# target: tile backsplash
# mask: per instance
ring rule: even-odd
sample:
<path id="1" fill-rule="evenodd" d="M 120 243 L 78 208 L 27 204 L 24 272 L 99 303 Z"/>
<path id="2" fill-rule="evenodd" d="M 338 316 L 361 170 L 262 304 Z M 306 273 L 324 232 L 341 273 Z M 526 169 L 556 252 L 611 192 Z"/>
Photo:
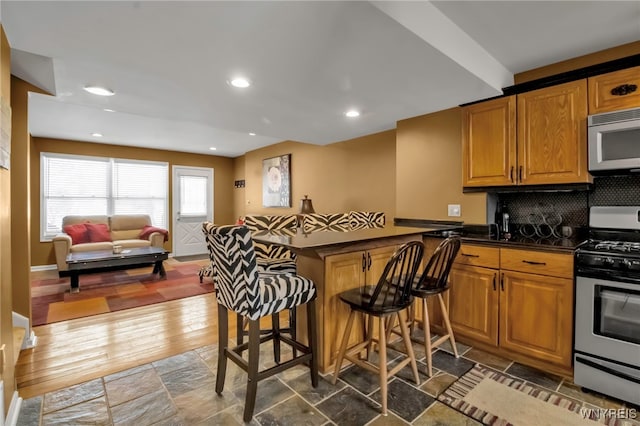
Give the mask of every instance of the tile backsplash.
<path id="1" fill-rule="evenodd" d="M 556 192 L 528 192 L 500 193 L 496 194 L 499 203 L 506 202 L 511 218 L 511 223 L 522 224 L 528 223 L 530 215 L 539 211 L 560 213 L 563 224 L 575 227 L 587 226 L 589 206 L 640 206 L 640 176 L 631 175 L 629 176 L 609 176 L 595 177 L 593 188 L 588 191 Z M 489 222 L 494 221 L 489 217 Z"/>

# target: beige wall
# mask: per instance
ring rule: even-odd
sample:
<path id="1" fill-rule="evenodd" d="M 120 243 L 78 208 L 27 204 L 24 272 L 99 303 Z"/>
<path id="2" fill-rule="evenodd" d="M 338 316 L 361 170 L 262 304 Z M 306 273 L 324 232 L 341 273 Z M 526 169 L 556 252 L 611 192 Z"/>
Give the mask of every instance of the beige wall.
<path id="1" fill-rule="evenodd" d="M 316 212 L 323 213 L 343 212 L 354 210 L 384 211 L 389 221 L 393 219 L 395 212 L 395 131 L 391 130 L 324 146 L 288 141 L 249 152 L 243 157 L 236 159 L 238 167 L 244 167 L 245 188 L 236 190 L 235 197 L 242 198 L 234 203 L 240 208 L 236 212 L 237 216 L 248 214 L 279 214 L 298 213 L 301 199 L 307 194 L 312 200 Z M 262 160 L 285 154 L 291 154 L 291 174 L 292 208 L 262 208 Z M 241 178 L 239 172 L 236 178 Z"/>
<path id="2" fill-rule="evenodd" d="M 31 217 L 31 250 L 32 266 L 56 264 L 51 242 L 40 242 L 40 152 L 64 153 L 82 155 L 160 161 L 169 163 L 169 181 L 170 189 L 172 180 L 171 171 L 172 166 L 177 165 L 200 167 L 209 167 L 214 169 L 214 221 L 223 225 L 235 222 L 233 203 L 234 160 L 230 158 L 206 155 L 112 145 L 41 138 L 33 138 L 33 147 L 31 153 L 31 209 L 33 213 Z M 171 193 L 170 191 L 169 210 L 169 218 L 172 212 Z M 165 243 L 165 247 L 170 250 L 172 243 L 171 239 Z"/>
<path id="3" fill-rule="evenodd" d="M 0 395 L 4 400 L 4 407 L 8 409 L 11 397 L 16 388 L 14 370 L 12 311 L 12 271 L 11 264 L 12 260 L 11 249 L 11 186 L 10 171 L 0 168 L 0 346 L 5 344 L 5 351 L 2 355 L 6 361 L 6 366 L 0 373 L 0 377 L 4 382 L 4 395 Z M 10 48 L 4 30 L 0 24 L 0 97 L 3 104 L 10 102 Z"/>
<path id="4" fill-rule="evenodd" d="M 396 215 L 402 218 L 463 221 L 467 223 L 486 224 L 486 193 L 462 194 L 461 111 L 459 107 L 447 110 L 404 120 L 397 122 L 396 159 Z M 461 204 L 461 217 L 448 217 L 447 204 Z"/>

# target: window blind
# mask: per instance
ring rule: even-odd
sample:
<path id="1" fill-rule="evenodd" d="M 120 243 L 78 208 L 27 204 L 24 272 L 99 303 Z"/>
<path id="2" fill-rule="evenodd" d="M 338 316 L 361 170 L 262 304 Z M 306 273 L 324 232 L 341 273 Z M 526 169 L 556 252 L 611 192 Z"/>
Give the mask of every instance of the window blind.
<path id="1" fill-rule="evenodd" d="M 149 213 L 153 225 L 167 228 L 168 194 L 168 163 L 106 158 L 89 157 L 47 153 L 41 153 L 41 239 L 47 240 L 61 232 L 62 217 L 69 215 L 100 215 Z"/>

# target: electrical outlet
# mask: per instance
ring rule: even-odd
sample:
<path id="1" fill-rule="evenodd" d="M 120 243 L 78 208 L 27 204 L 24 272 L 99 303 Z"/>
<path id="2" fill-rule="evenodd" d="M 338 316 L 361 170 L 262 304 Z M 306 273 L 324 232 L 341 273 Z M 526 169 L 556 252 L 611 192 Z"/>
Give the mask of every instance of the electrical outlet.
<path id="1" fill-rule="evenodd" d="M 461 215 L 461 208 L 459 204 L 449 204 L 448 207 L 448 216 L 451 217 L 460 217 Z"/>

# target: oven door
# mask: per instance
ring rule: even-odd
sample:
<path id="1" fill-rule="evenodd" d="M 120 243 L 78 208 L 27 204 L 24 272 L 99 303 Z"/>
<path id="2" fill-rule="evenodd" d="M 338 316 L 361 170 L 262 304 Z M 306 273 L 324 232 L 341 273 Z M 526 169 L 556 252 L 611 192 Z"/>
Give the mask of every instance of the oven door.
<path id="1" fill-rule="evenodd" d="M 598 278 L 578 276 L 576 282 L 575 347 L 576 351 L 630 365 L 637 368 L 640 363 L 640 284 Z"/>

